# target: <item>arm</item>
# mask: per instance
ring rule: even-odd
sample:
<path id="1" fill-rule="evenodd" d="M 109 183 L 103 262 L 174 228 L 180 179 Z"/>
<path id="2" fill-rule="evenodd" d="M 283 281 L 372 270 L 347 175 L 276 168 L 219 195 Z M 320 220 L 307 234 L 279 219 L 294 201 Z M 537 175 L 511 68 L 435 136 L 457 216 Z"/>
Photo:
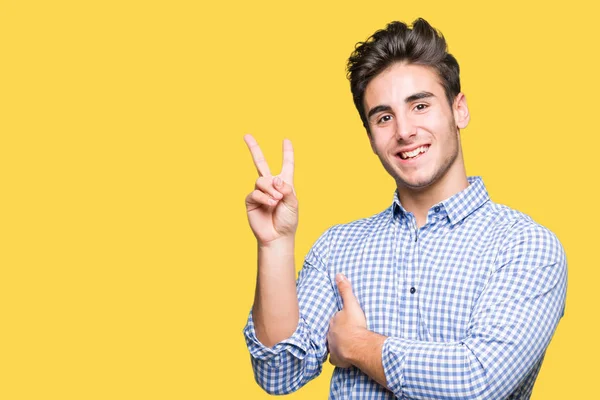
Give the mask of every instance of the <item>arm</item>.
<path id="1" fill-rule="evenodd" d="M 273 177 L 261 150 L 256 141 L 250 134 L 244 137 L 252 156 L 259 175 L 254 189 L 246 198 L 246 208 L 250 226 L 257 240 L 258 248 L 258 267 L 254 306 L 254 324 L 257 336 L 265 345 L 270 346 L 290 336 L 294 331 L 298 322 L 298 305 L 295 284 L 294 251 L 295 234 L 298 222 L 298 202 L 292 187 L 294 166 L 293 149 L 290 141 L 284 141 L 283 148 L 284 159 L 281 174 Z"/>
<path id="2" fill-rule="evenodd" d="M 566 259 L 562 248 L 555 236 L 544 228 L 536 225 L 512 234 L 499 253 L 495 269 L 472 312 L 470 325 L 465 336 L 461 341 L 453 343 L 424 342 L 392 337 L 387 338 L 362 328 L 348 329 L 349 325 L 337 327 L 339 333 L 345 330 L 361 340 L 354 341 L 359 345 L 343 344 L 337 357 L 360 368 L 363 372 L 392 390 L 396 396 L 414 399 L 495 399 L 504 398 L 513 391 L 541 358 L 551 338 L 563 311 L 566 292 Z M 331 344 L 332 359 L 335 353 Z M 344 297 L 345 309 L 347 301 Z"/>
<path id="3" fill-rule="evenodd" d="M 299 307 L 299 319 L 295 330 L 292 335 L 271 347 L 266 346 L 258 340 L 255 333 L 253 317 L 253 312 L 249 315 L 248 323 L 244 331 L 250 353 L 256 381 L 263 389 L 272 394 L 285 394 L 293 392 L 320 374 L 328 353 L 326 339 L 329 320 L 338 308 L 333 285 L 326 271 L 324 262 L 328 249 L 328 231 L 317 241 L 307 256 L 298 279 L 297 288 Z"/>
<path id="4" fill-rule="evenodd" d="M 251 355 L 256 381 L 269 393 L 282 394 L 294 391 L 319 374 L 326 355 L 325 332 L 328 320 L 336 309 L 335 294 L 325 270 L 321 255 L 326 250 L 324 245 L 316 245 L 308 256 L 296 287 L 294 261 L 294 249 L 295 233 L 298 221 L 298 203 L 292 186 L 294 164 L 292 144 L 286 140 L 283 145 L 283 166 L 280 175 L 273 177 L 257 143 L 249 134 L 244 138 L 250 150 L 259 175 L 254 190 L 245 198 L 249 223 L 258 243 L 258 269 L 254 305 L 244 332 Z"/>

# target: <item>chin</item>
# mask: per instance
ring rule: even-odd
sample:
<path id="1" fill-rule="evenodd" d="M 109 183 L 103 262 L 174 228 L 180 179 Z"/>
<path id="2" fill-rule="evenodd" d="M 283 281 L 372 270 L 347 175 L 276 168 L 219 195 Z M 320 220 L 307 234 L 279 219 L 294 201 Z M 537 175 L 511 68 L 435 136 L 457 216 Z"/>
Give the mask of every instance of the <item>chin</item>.
<path id="1" fill-rule="evenodd" d="M 403 181 L 403 186 L 410 190 L 417 191 L 424 191 L 432 188 L 436 186 L 441 180 L 440 176 L 433 175 L 426 177 L 421 177 L 417 179 L 412 179 L 407 181 Z"/>
<path id="2" fill-rule="evenodd" d="M 421 175 L 416 177 L 406 178 L 400 177 L 396 179 L 397 184 L 399 188 L 405 188 L 414 190 L 425 189 L 431 186 L 435 181 L 434 176 L 425 176 Z"/>
<path id="3" fill-rule="evenodd" d="M 401 183 L 397 186 L 400 188 L 405 188 L 411 190 L 419 191 L 420 190 L 424 190 L 431 186 L 433 182 L 430 180 L 419 180 L 417 181 L 401 181 Z"/>

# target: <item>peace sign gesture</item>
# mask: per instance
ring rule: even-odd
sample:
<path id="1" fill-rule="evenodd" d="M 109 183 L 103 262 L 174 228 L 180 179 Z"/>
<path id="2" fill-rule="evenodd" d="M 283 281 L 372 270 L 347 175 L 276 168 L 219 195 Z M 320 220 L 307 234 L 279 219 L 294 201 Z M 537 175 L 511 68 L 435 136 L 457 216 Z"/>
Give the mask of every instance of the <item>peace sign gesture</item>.
<path id="1" fill-rule="evenodd" d="M 259 176 L 255 184 L 255 189 L 246 198 L 246 204 L 248 219 L 252 230 L 260 245 L 267 245 L 282 237 L 294 237 L 298 222 L 298 202 L 293 187 L 294 163 L 294 154 L 291 141 L 284 139 L 283 144 L 283 164 L 280 174 L 273 176 L 258 144 L 252 136 L 247 134 L 244 139 L 250 151 Z"/>

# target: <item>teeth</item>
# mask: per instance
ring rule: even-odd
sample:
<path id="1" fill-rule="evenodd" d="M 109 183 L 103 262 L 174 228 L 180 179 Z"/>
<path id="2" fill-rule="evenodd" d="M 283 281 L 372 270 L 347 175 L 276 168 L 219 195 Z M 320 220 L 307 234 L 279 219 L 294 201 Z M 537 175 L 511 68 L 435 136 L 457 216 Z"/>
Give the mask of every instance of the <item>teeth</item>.
<path id="1" fill-rule="evenodd" d="M 427 151 L 428 146 L 422 146 L 410 152 L 401 152 L 400 155 L 402 159 L 412 158 L 418 155 Z"/>

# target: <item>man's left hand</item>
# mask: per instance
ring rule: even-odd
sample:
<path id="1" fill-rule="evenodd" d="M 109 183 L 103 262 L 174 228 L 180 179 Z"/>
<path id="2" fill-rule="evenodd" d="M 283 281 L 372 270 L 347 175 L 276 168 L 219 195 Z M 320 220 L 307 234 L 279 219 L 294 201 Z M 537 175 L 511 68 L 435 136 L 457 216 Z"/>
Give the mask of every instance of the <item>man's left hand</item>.
<path id="1" fill-rule="evenodd" d="M 336 274 L 336 281 L 338 289 L 343 301 L 343 309 L 335 314 L 330 320 L 327 338 L 330 355 L 330 362 L 337 367 L 348 368 L 353 365 L 352 361 L 353 350 L 364 336 L 367 331 L 366 319 L 358 301 L 353 293 L 351 285 L 347 278 L 342 274 Z"/>

